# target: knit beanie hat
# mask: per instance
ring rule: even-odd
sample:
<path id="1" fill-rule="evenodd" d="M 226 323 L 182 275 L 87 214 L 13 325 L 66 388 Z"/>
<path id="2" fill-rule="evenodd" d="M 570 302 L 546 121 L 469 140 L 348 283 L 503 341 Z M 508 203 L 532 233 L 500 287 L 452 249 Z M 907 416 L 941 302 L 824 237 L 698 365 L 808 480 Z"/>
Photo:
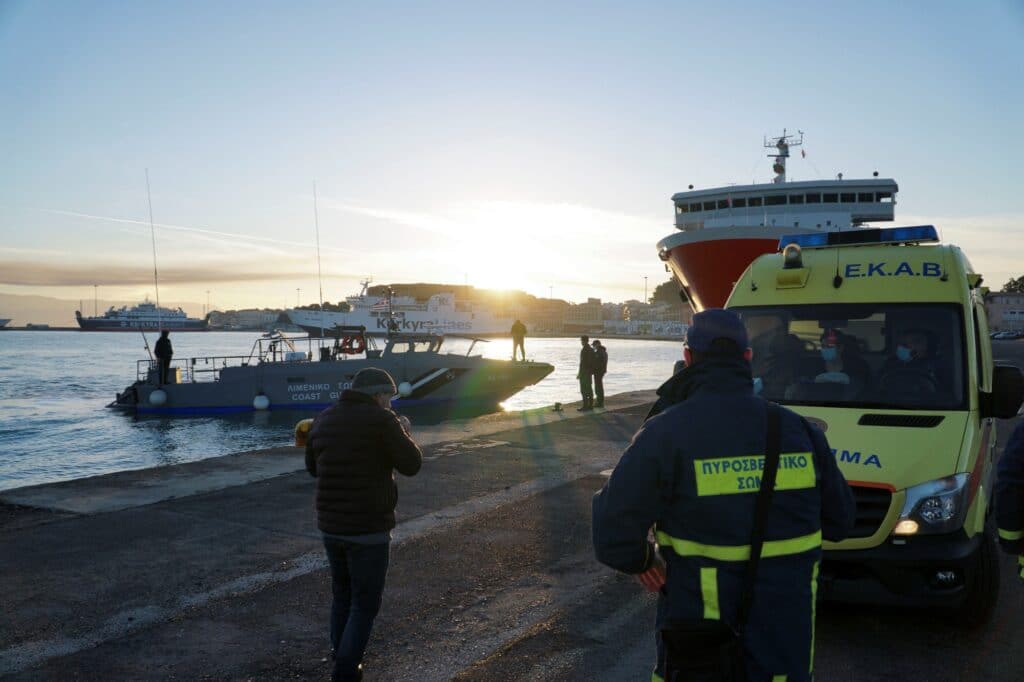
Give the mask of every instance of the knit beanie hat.
<path id="1" fill-rule="evenodd" d="M 356 373 L 352 381 L 351 390 L 363 393 L 369 395 L 374 395 L 382 393 L 393 395 L 397 393 L 396 384 L 388 372 L 382 369 L 370 367 L 360 370 Z"/>

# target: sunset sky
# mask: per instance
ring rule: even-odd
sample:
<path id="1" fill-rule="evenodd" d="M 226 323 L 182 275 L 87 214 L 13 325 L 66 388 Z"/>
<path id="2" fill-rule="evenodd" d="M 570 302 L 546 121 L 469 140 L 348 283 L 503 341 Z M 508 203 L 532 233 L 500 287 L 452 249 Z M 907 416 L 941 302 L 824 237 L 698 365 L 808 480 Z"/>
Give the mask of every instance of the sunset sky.
<path id="1" fill-rule="evenodd" d="M 666 278 L 654 244 L 673 230 L 672 194 L 685 188 L 768 181 L 771 173 L 762 137 L 803 129 L 807 158 L 791 160 L 790 180 L 879 175 L 899 181 L 898 224 L 934 223 L 947 241 L 960 244 L 993 288 L 1024 272 L 1020 170 L 1024 152 L 1024 5 L 1018 1 L 807 3 L 680 2 L 496 3 L 25 2 L 0 0 L 0 292 L 92 300 L 95 284 L 102 299 L 139 300 L 155 293 L 145 172 L 149 168 L 161 300 L 202 304 L 209 289 L 213 308 L 313 304 L 318 295 L 313 185 L 317 187 L 324 298 L 333 302 L 357 292 L 363 276 L 379 282 L 436 281 L 524 291 L 572 300 L 637 298 Z"/>

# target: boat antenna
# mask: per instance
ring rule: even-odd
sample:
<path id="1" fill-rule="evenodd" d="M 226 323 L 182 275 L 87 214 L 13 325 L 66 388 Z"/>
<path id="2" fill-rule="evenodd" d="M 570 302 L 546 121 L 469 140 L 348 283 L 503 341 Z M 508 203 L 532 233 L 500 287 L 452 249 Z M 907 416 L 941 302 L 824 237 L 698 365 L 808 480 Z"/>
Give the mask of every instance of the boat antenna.
<path id="1" fill-rule="evenodd" d="M 770 138 L 765 137 L 763 144 L 765 148 L 775 148 L 777 153 L 769 153 L 767 157 L 776 159 L 773 165 L 773 170 L 776 174 L 773 179 L 773 183 L 778 184 L 786 183 L 786 160 L 790 155 L 789 153 L 790 147 L 803 145 L 803 131 L 798 130 L 799 138 L 791 134 L 787 135 L 786 128 L 781 136 Z"/>
<path id="2" fill-rule="evenodd" d="M 162 328 L 162 314 L 160 306 L 156 249 L 155 227 L 153 217 L 151 193 L 148 167 L 145 171 L 149 219 L 151 230 L 151 236 L 153 263 L 155 293 L 157 313 L 158 328 Z M 147 352 L 152 360 L 153 358 L 144 329 L 140 327 L 140 331 L 143 337 Z"/>
<path id="3" fill-rule="evenodd" d="M 322 286 L 322 275 L 320 250 L 319 229 L 318 210 L 316 184 L 314 179 L 313 184 L 314 214 L 316 237 L 316 246 L 318 274 L 320 320 L 320 333 L 321 339 L 324 335 L 324 310 Z"/>

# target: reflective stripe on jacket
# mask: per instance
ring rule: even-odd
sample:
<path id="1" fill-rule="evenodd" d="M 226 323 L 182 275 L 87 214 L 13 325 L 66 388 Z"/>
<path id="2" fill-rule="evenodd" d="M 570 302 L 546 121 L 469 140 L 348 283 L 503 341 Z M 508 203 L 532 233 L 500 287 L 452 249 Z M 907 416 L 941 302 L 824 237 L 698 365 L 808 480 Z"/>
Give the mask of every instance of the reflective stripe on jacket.
<path id="1" fill-rule="evenodd" d="M 747 363 L 708 360 L 684 371 L 672 379 L 681 390 L 681 401 L 648 420 L 636 435 L 593 505 L 593 540 L 598 560 L 618 570 L 636 574 L 649 567 L 647 532 L 654 525 L 660 552 L 668 565 L 668 582 L 660 598 L 658 627 L 664 620 L 735 619 L 745 563 L 748 557 L 754 509 L 766 447 L 766 403 L 754 395 Z M 750 680 L 770 680 L 782 675 L 792 682 L 810 679 L 813 661 L 814 613 L 822 539 L 842 540 L 855 520 L 853 496 L 832 455 L 824 435 L 792 411 L 781 410 L 781 455 L 776 488 L 768 518 L 753 604 L 744 637 Z"/>

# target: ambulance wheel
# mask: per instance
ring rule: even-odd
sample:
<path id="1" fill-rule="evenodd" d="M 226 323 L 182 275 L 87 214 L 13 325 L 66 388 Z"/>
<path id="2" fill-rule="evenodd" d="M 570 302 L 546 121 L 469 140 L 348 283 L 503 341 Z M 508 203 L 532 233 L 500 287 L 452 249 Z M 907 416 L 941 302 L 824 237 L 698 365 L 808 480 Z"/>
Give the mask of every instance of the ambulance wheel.
<path id="1" fill-rule="evenodd" d="M 972 569 L 967 576 L 967 594 L 963 605 L 958 609 L 957 620 L 964 628 L 976 628 L 988 622 L 998 599 L 1000 584 L 1000 570 L 998 546 L 993 530 L 987 525 Z"/>

